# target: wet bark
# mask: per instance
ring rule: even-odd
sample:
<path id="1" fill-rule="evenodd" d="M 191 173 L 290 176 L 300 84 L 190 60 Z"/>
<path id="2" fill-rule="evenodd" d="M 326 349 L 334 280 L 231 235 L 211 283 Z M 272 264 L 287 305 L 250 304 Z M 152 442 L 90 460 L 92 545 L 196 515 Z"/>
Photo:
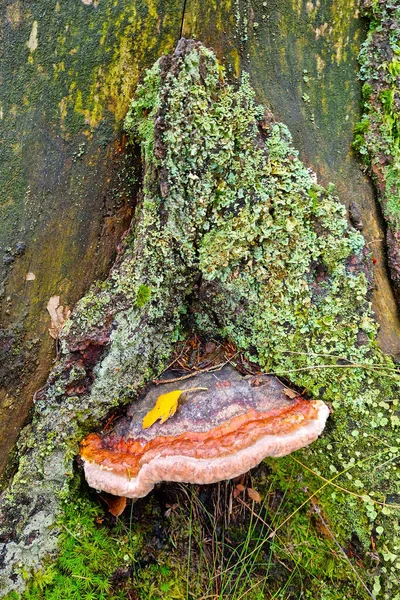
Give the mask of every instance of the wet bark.
<path id="1" fill-rule="evenodd" d="M 0 294 L 0 471 L 4 469 L 8 452 L 12 447 L 23 424 L 28 421 L 34 392 L 45 383 L 56 352 L 54 341 L 48 334 L 50 319 L 46 306 L 51 297 L 60 296 L 60 305 L 72 307 L 94 280 L 105 277 L 116 255 L 117 246 L 129 225 L 135 200 L 135 174 L 125 154 L 125 142 L 121 132 L 121 121 L 125 115 L 139 76 L 163 51 L 170 51 L 178 41 L 182 15 L 182 2 L 152 3 L 146 1 L 92 2 L 55 3 L 44 0 L 28 5 L 18 0 L 2 2 L 0 26 L 2 96 L 0 106 L 1 145 L 0 150 Z"/>
<path id="2" fill-rule="evenodd" d="M 1 467 L 6 464 L 7 456 L 32 408 L 34 392 L 45 383 L 54 355 L 54 343 L 47 331 L 51 321 L 45 307 L 52 296 L 59 295 L 63 306 L 73 306 L 96 278 L 104 279 L 117 253 L 121 254 L 107 280 L 111 286 L 99 284 L 79 304 L 63 336 L 57 364 L 42 392 L 37 393 L 33 425 L 24 431 L 19 444 L 18 461 L 10 462 L 10 471 L 18 465 L 17 475 L 7 495 L 1 524 L 10 530 L 2 540 L 6 545 L 5 565 L 20 560 L 33 567 L 38 565 L 38 554 L 33 557 L 31 546 L 40 535 L 35 518 L 47 529 L 60 511 L 59 493 L 67 491 L 78 439 L 106 415 L 111 407 L 131 399 L 150 377 L 163 367 L 179 334 L 182 314 L 208 314 L 208 323 L 195 324 L 206 333 L 213 326 L 240 345 L 244 330 L 242 316 L 253 311 L 243 296 L 235 310 L 231 282 L 220 275 L 208 282 L 199 263 L 206 216 L 198 204 L 196 216 L 185 202 L 161 207 L 148 222 L 140 211 L 132 223 L 133 206 L 144 201 L 137 158 L 126 152 L 121 126 L 138 78 L 157 56 L 174 48 L 180 34 L 200 38 L 214 49 L 233 81 L 242 71 L 248 71 L 258 99 L 272 109 L 276 118 L 288 124 L 304 165 L 314 170 L 326 188 L 332 182 L 349 209 L 348 219 L 365 237 L 374 259 L 369 264 L 360 256 L 345 266 L 356 276 L 374 270 L 373 306 L 380 325 L 379 342 L 382 350 L 398 359 L 400 352 L 400 329 L 398 313 L 388 272 L 384 222 L 372 186 L 351 149 L 354 125 L 360 119 L 360 87 L 356 77 L 358 51 L 366 30 L 355 3 L 329 2 L 319 9 L 310 4 L 245 2 L 206 4 L 190 0 L 167 9 L 148 3 L 122 3 L 114 8 L 107 2 L 79 5 L 79 10 L 51 6 L 44 0 L 27 9 L 15 1 L 3 6 L 4 80 L 10 83 L 2 109 L 5 133 L 1 176 L 5 187 L 1 239 L 3 254 L 0 415 Z M 150 185 L 168 200 L 170 189 L 168 172 L 159 167 L 144 171 Z M 161 137 L 166 128 L 161 109 L 155 130 L 154 154 L 159 162 L 165 158 Z M 314 292 L 318 298 L 327 278 L 326 269 L 313 264 Z M 39 558 L 56 547 L 57 530 L 51 530 Z M 179 66 L 164 61 L 165 73 L 179 74 Z M 159 296 L 153 297 L 148 314 L 148 290 L 161 289 Z M 271 124 L 267 117 L 261 126 L 260 141 Z M 170 233 L 183 218 L 181 237 Z M 365 334 L 361 331 L 357 348 L 366 344 Z M 202 179 L 200 165 L 191 173 Z M 160 238 L 153 234 L 155 217 Z M 248 350 L 263 357 L 255 345 Z M 130 232 L 118 248 L 128 226 Z M 88 42 L 87 30 L 95 32 Z"/>

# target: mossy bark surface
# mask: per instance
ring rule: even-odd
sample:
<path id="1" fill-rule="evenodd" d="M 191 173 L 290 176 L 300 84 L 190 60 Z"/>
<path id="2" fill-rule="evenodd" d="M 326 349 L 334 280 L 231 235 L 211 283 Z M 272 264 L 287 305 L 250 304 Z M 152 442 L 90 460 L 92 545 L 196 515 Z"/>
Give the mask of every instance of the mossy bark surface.
<path id="1" fill-rule="evenodd" d="M 399 171 L 400 167 L 399 132 L 400 82 L 400 34 L 399 30 L 400 10 L 398 3 L 389 3 L 382 0 L 375 2 L 365 0 L 363 4 L 364 12 L 370 19 L 371 26 L 367 38 L 362 47 L 360 54 L 360 78 L 363 82 L 363 105 L 364 113 L 361 120 L 357 125 L 355 145 L 369 169 L 377 188 L 379 199 L 387 226 L 386 236 L 388 251 L 388 262 L 397 300 L 400 302 L 400 185 Z"/>
<path id="2" fill-rule="evenodd" d="M 34 392 L 46 382 L 54 354 L 54 342 L 47 333 L 50 321 L 46 306 L 50 297 L 58 295 L 63 306 L 72 306 L 96 279 L 105 277 L 115 256 L 115 249 L 132 216 L 132 202 L 135 194 L 134 171 L 126 161 L 121 125 L 140 74 L 164 51 L 170 51 L 178 41 L 183 7 L 182 1 L 162 2 L 144 1 L 59 2 L 43 0 L 34 3 L 6 0 L 0 8 L 1 38 L 0 161 L 0 301 L 0 472 L 4 467 L 8 452 L 28 416 Z"/>
<path id="3" fill-rule="evenodd" d="M 4 468 L 8 451 L 28 417 L 34 392 L 45 382 L 54 354 L 54 343 L 47 333 L 50 320 L 45 306 L 51 296 L 58 295 L 63 306 L 73 306 L 94 279 L 104 277 L 115 255 L 115 247 L 129 223 L 136 189 L 131 164 L 126 162 L 120 126 L 139 76 L 164 51 L 171 51 L 182 30 L 187 37 L 196 36 L 213 48 L 227 68 L 228 77 L 237 77 L 243 69 L 249 72 L 259 100 L 271 107 L 275 115 L 289 126 L 302 160 L 316 171 L 323 186 L 333 182 L 373 252 L 375 285 L 372 302 L 380 324 L 379 338 L 382 349 L 396 357 L 400 352 L 400 326 L 394 296 L 387 276 L 385 234 L 370 183 L 360 170 L 351 149 L 354 124 L 359 120 L 360 91 L 355 75 L 358 50 L 366 31 L 356 3 L 330 2 L 323 3 L 230 1 L 201 3 L 197 0 L 168 3 L 168 7 L 156 2 L 78 2 L 72 6 L 42 0 L 29 7 L 18 1 L 7 1 L 2 8 L 2 78 L 4 90 L 0 110 L 3 143 L 0 170 L 3 193 L 0 235 L 2 297 L 1 311 L 0 430 L 8 433 L 0 436 L 0 469 Z"/>
<path id="4" fill-rule="evenodd" d="M 243 69 L 249 73 L 259 101 L 271 108 L 275 116 L 288 126 L 301 159 L 315 170 L 322 185 L 327 187 L 332 181 L 349 212 L 349 217 L 362 232 L 374 257 L 373 271 L 376 284 L 373 296 L 373 304 L 380 326 L 379 340 L 382 347 L 389 354 L 400 357 L 400 324 L 394 291 L 387 272 L 388 253 L 385 239 L 387 226 L 375 198 L 376 192 L 369 179 L 360 169 L 358 159 L 352 147 L 355 127 L 360 118 L 361 89 L 357 79 L 359 50 L 367 34 L 368 22 L 362 15 L 381 11 L 386 2 L 366 3 L 367 11 L 362 13 L 359 1 L 312 2 L 285 0 L 280 2 L 257 0 L 228 0 L 204 3 L 199 0 L 187 0 L 182 34 L 197 37 L 213 48 L 232 74 L 239 75 Z M 383 58 L 378 62 L 372 61 L 369 70 L 373 79 L 376 67 L 382 76 Z M 396 37 L 396 29 L 380 26 L 380 37 L 388 35 Z M 372 41 L 366 52 L 373 52 Z M 390 12 L 396 13 L 396 2 Z M 382 46 L 389 45 L 388 39 Z"/>
<path id="5" fill-rule="evenodd" d="M 326 435 L 299 455 L 298 476 L 291 492 L 297 499 L 320 478 L 336 480 L 342 472 L 347 480 L 333 491 L 326 483 L 316 495 L 314 506 L 327 526 L 333 529 L 341 547 L 356 539 L 363 557 L 363 579 L 376 596 L 393 600 L 397 578 L 399 476 L 395 466 L 398 449 L 399 373 L 391 359 L 383 354 L 377 343 L 377 326 L 371 306 L 371 260 L 362 235 L 347 223 L 345 207 L 332 191 L 317 185 L 315 174 L 300 161 L 286 126 L 275 121 L 270 111 L 257 104 L 248 76 L 231 86 L 213 52 L 195 41 L 181 40 L 173 55 L 163 57 L 150 69 L 138 90 L 125 122 L 129 140 L 141 144 L 143 179 L 133 222 L 109 277 L 80 300 L 61 334 L 61 356 L 45 388 L 37 396 L 33 422 L 21 435 L 19 469 L 2 500 L 1 525 L 3 591 L 23 588 L 24 570 L 40 567 L 47 552 L 55 551 L 64 501 L 70 502 L 73 460 L 80 437 L 106 417 L 110 409 L 132 400 L 150 378 L 165 368 L 175 342 L 193 330 L 205 337 L 227 338 L 263 369 L 286 378 L 315 398 L 323 398 L 334 409 Z M 287 462 L 280 460 L 271 465 L 278 480 L 288 478 Z M 328 598 L 336 598 L 337 584 L 324 579 Z M 379 553 L 379 568 L 366 559 L 373 550 Z"/>

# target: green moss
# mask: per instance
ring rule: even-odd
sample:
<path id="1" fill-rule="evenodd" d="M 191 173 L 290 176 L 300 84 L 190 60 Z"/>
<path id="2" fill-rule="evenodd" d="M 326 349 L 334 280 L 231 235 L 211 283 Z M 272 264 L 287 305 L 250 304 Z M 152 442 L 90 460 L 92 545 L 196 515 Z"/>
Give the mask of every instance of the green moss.
<path id="1" fill-rule="evenodd" d="M 136 304 L 139 308 L 143 306 L 150 300 L 151 296 L 151 289 L 145 285 L 140 285 L 138 291 L 136 300 Z"/>
<path id="2" fill-rule="evenodd" d="M 240 596 L 248 600 L 264 600 L 267 588 L 270 594 L 282 595 L 290 589 L 308 589 L 309 598 L 332 600 L 362 598 L 362 590 L 344 558 L 338 555 L 333 539 L 317 530 L 314 511 L 308 508 L 295 512 L 300 499 L 306 498 L 307 480 L 303 481 L 303 490 L 297 498 L 290 491 L 298 476 L 294 467 L 286 462 L 282 464 L 287 479 L 281 487 L 280 473 L 266 475 L 263 467 L 254 473 L 262 500 L 223 526 L 226 516 L 223 504 L 214 504 L 218 485 L 200 489 L 192 485 L 183 491 L 172 488 L 167 492 L 175 501 L 166 518 L 163 509 L 153 496 L 141 503 L 140 510 L 130 506 L 115 524 L 96 503 L 85 496 L 76 496 L 67 503 L 58 524 L 61 528 L 59 554 L 55 562 L 35 573 L 28 583 L 28 588 L 22 595 L 10 593 L 6 600 L 72 599 L 109 598 L 113 600 L 127 598 L 134 593 L 139 600 L 175 600 L 188 598 L 188 589 L 195 598 L 208 594 L 232 600 Z M 155 552 L 154 541 L 157 531 L 161 542 Z M 278 530 L 272 539 L 268 537 L 273 525 Z M 213 562 L 217 557 L 221 572 L 216 572 Z M 232 493 L 234 485 L 228 484 L 228 495 Z M 293 512 L 289 522 L 285 525 L 284 520 Z M 213 552 L 210 543 L 210 537 L 213 542 Z"/>
<path id="3" fill-rule="evenodd" d="M 11 592 L 5 596 L 6 600 L 91 600 L 121 600 L 129 597 L 133 591 L 140 600 L 161 600 L 161 598 L 184 598 L 184 570 L 173 569 L 169 551 L 159 552 L 157 562 L 146 556 L 153 543 L 153 518 L 160 519 L 159 511 L 148 504 L 140 520 L 132 520 L 132 507 L 126 510 L 127 516 L 116 520 L 106 516 L 102 507 L 79 490 L 80 479 L 76 477 L 73 481 L 69 498 L 63 504 L 63 512 L 57 522 L 61 532 L 59 538 L 59 551 L 55 561 L 48 559 L 42 569 L 29 573 L 21 564 L 20 571 L 27 582 L 27 588 L 22 594 Z"/>
<path id="4" fill-rule="evenodd" d="M 117 569 L 127 569 L 134 560 L 134 556 L 140 551 L 141 539 L 137 532 L 129 536 L 129 532 L 123 532 L 119 527 L 107 528 L 101 525 L 103 511 L 100 507 L 87 499 L 79 497 L 65 504 L 63 515 L 58 524 L 61 528 L 59 543 L 59 552 L 56 562 L 36 572 L 29 582 L 28 589 L 21 595 L 11 592 L 6 599 L 23 598 L 27 600 L 52 599 L 109 599 L 126 598 L 125 593 L 112 590 L 112 577 Z M 29 578 L 30 573 L 24 572 L 24 577 Z"/>

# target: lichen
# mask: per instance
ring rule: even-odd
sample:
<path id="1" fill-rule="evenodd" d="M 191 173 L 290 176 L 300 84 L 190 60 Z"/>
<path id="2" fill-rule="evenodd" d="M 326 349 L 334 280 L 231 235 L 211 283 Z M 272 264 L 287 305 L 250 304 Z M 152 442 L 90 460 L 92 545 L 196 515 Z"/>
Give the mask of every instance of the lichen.
<path id="1" fill-rule="evenodd" d="M 238 85 L 229 84 L 213 52 L 197 42 L 182 40 L 173 55 L 162 57 L 146 75 L 128 112 L 126 127 L 132 143 L 141 144 L 144 176 L 140 198 L 131 229 L 107 281 L 97 286 L 78 303 L 61 337 L 62 356 L 42 394 L 38 395 L 33 423 L 21 438 L 25 448 L 16 478 L 3 507 L 3 524 L 13 515 L 12 541 L 4 536 L 8 574 L 17 556 L 23 556 L 28 568 L 36 566 L 45 553 L 24 545 L 33 515 L 38 512 L 48 518 L 38 540 L 44 538 L 62 507 L 60 497 L 69 497 L 67 472 L 72 476 L 72 459 L 80 436 L 105 417 L 112 407 L 132 400 L 149 378 L 164 368 L 175 341 L 188 330 L 228 339 L 266 371 L 273 372 L 312 395 L 329 402 L 334 409 L 327 434 L 315 445 L 298 455 L 305 467 L 295 464 L 299 478 L 290 492 L 296 498 L 304 495 L 304 488 L 316 490 L 321 477 L 335 480 L 317 492 L 317 506 L 343 546 L 355 535 L 366 557 L 373 539 L 381 563 L 364 569 L 363 575 L 378 597 L 394 599 L 394 588 L 400 543 L 396 523 L 398 508 L 399 476 L 394 466 L 398 451 L 398 424 L 399 374 L 390 358 L 383 355 L 376 343 L 377 326 L 371 309 L 369 261 L 362 236 L 347 224 L 345 210 L 333 191 L 316 185 L 314 174 L 300 162 L 286 126 L 276 122 L 258 105 L 246 74 Z M 288 459 L 270 463 L 283 482 L 292 466 Z M 51 512 L 37 503 L 50 496 Z M 15 508 L 28 488 L 31 497 Z M 340 488 L 332 488 L 341 473 Z"/>
<path id="2" fill-rule="evenodd" d="M 400 124 L 399 120 L 400 98 L 400 8 L 397 2 L 391 3 L 384 0 L 364 0 L 363 8 L 370 21 L 368 36 L 362 47 L 359 55 L 360 67 L 360 78 L 363 83 L 363 117 L 356 127 L 355 145 L 372 175 L 377 187 L 379 198 L 387 225 L 388 262 L 398 301 L 400 302 L 400 139 Z"/>
<path id="3" fill-rule="evenodd" d="M 197 247 L 201 284 L 191 321 L 202 333 L 227 337 L 263 367 L 289 379 L 312 395 L 330 401 L 334 410 L 330 434 L 310 450 L 304 451 L 304 460 L 316 473 L 328 477 L 345 470 L 351 493 L 336 492 L 332 501 L 332 490 L 321 495 L 321 504 L 342 543 L 353 531 L 368 551 L 374 526 L 385 528 L 376 538 L 376 545 L 384 555 L 387 547 L 397 557 L 399 540 L 393 533 L 393 519 L 397 510 L 384 504 L 400 490 L 397 470 L 372 469 L 371 465 L 396 459 L 399 441 L 397 430 L 398 420 L 399 376 L 392 361 L 380 352 L 376 343 L 376 325 L 369 300 L 369 276 L 363 238 L 347 225 L 344 208 L 333 193 L 316 185 L 311 174 L 299 161 L 286 127 L 263 121 L 264 110 L 257 106 L 246 76 L 237 90 L 223 82 L 223 73 L 212 65 L 213 56 L 202 50 L 200 62 L 197 53 L 189 54 L 177 76 L 167 78 L 166 88 L 159 93 L 166 105 L 162 119 L 166 126 L 162 166 L 167 172 L 162 182 L 169 192 L 164 202 L 166 211 L 172 199 L 190 201 L 193 226 L 200 232 Z M 138 119 L 137 132 L 143 136 L 160 103 L 159 98 L 143 112 L 136 110 L 148 92 L 145 83 L 131 109 Z M 154 142 L 151 134 L 142 138 L 147 168 L 161 160 L 150 151 Z M 381 566 L 386 584 L 386 597 L 392 597 L 396 566 Z M 152 205 L 162 200 L 158 189 L 158 198 L 151 199 Z M 212 63 L 204 76 L 204 64 Z M 196 214 L 199 205 L 205 208 Z M 378 582 L 373 580 L 377 594 Z"/>

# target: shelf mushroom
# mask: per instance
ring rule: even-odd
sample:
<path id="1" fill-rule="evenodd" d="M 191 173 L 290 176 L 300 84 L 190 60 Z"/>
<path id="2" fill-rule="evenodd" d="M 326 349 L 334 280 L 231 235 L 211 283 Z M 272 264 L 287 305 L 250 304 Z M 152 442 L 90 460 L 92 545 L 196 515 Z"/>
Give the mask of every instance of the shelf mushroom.
<path id="1" fill-rule="evenodd" d="M 114 495 L 135 498 L 146 496 L 158 482 L 167 481 L 208 484 L 236 477 L 259 464 L 264 458 L 284 456 L 313 442 L 323 431 L 330 410 L 322 401 L 307 401 L 300 396 L 290 397 L 285 393 L 285 387 L 273 376 L 242 377 L 233 367 L 227 366 L 220 371 L 200 374 L 189 380 L 179 382 L 183 392 L 176 413 L 163 423 L 156 422 L 146 429 L 142 427 L 144 417 L 151 411 L 160 395 L 176 390 L 177 385 L 173 383 L 152 387 L 145 397 L 131 405 L 126 416 L 119 419 L 111 432 L 100 434 L 92 433 L 82 441 L 80 452 L 87 481 L 91 487 Z M 195 387 L 204 389 L 184 392 Z"/>

